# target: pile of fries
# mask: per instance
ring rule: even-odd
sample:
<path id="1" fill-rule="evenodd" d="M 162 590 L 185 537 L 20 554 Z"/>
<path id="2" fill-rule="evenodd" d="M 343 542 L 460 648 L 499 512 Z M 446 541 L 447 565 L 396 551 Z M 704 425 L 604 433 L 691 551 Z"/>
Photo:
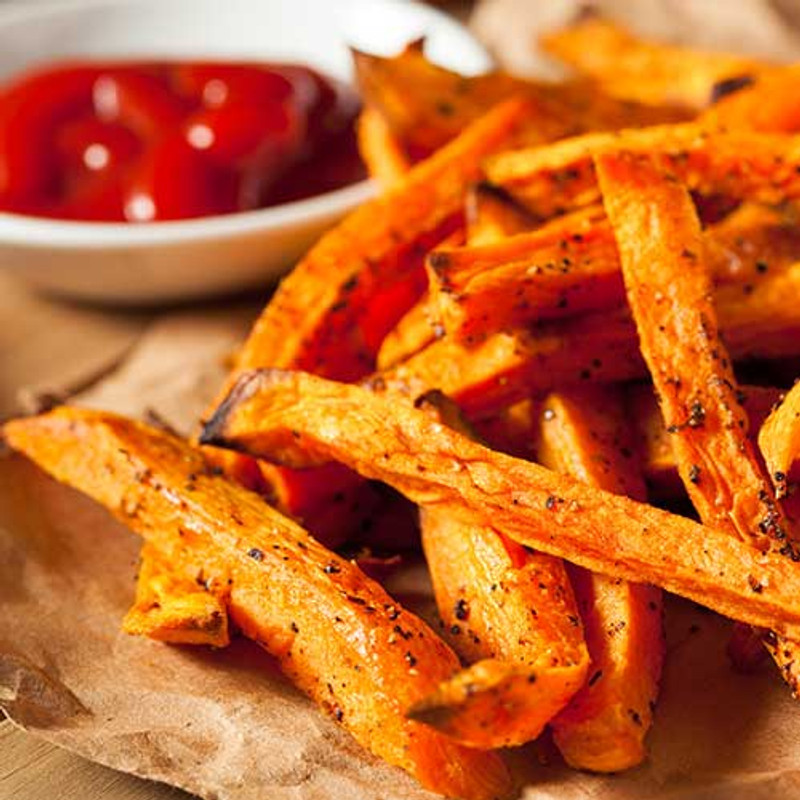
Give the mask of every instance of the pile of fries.
<path id="1" fill-rule="evenodd" d="M 325 236 L 277 289 L 238 356 L 236 366 L 195 443 L 111 414 L 68 408 L 6 424 L 5 440 L 57 479 L 93 497 L 145 538 L 136 599 L 124 629 L 170 642 L 226 646 L 230 626 L 262 645 L 296 684 L 368 749 L 444 795 L 479 800 L 508 796 L 512 780 L 497 749 L 532 741 L 548 727 L 566 762 L 577 768 L 611 773 L 641 763 L 656 703 L 664 653 L 662 590 L 682 596 L 732 619 L 730 654 L 739 668 L 751 668 L 768 652 L 794 692 L 800 671 L 800 385 L 790 390 L 800 357 L 800 237 L 795 218 L 800 188 L 800 73 L 797 69 L 644 42 L 599 20 L 590 20 L 547 37 L 546 49 L 576 69 L 576 79 L 560 84 L 532 83 L 500 73 L 466 79 L 428 63 L 418 42 L 393 59 L 354 55 L 365 104 L 360 130 L 363 157 L 386 190 Z M 437 631 L 404 608 L 338 547 L 354 538 L 384 549 L 405 534 L 402 502 L 385 484 L 414 504 L 441 620 Z M 739 385 L 734 369 L 754 384 Z"/>

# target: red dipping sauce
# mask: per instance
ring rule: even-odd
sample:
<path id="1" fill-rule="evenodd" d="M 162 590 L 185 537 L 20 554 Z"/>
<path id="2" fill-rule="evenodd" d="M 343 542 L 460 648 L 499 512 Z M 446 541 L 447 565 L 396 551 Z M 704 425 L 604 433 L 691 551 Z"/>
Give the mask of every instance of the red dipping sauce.
<path id="1" fill-rule="evenodd" d="M 305 66 L 283 64 L 184 62 L 60 64 L 24 75 L 0 89 L 0 210 L 70 220 L 146 222 L 192 218 L 262 208 L 323 193 L 363 179 L 366 174 L 357 151 L 353 124 L 360 105 L 353 90 Z"/>

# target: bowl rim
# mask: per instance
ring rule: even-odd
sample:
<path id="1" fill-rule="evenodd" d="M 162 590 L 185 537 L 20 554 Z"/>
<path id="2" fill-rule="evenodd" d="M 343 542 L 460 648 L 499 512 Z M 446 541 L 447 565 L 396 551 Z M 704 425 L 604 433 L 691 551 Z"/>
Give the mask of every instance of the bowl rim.
<path id="1" fill-rule="evenodd" d="M 170 220 L 147 223 L 111 222 L 68 220 L 0 211 L 0 242 L 6 245 L 38 247 L 37 237 L 47 237 L 47 247 L 106 248 L 110 246 L 147 247 L 158 244 L 208 240 L 281 230 L 307 225 L 309 221 L 339 215 L 375 196 L 377 187 L 373 179 L 368 178 L 339 188 L 295 201 L 253 210 L 211 215 L 183 220 Z M 78 10 L 85 12 L 87 8 L 132 5 L 149 0 L 43 0 L 34 4 L 11 3 L 0 9 L 0 33 L 6 26 Z M 424 9 L 427 14 L 453 25 L 477 48 L 483 47 L 463 24 L 440 11 L 417 0 L 403 0 L 404 4 Z M 484 48 L 488 64 L 492 60 Z"/>
<path id="2" fill-rule="evenodd" d="M 108 222 L 64 220 L 0 211 L 0 239 L 4 244 L 34 245 L 31 239 L 36 236 L 47 236 L 47 246 L 79 246 L 91 249 L 116 245 L 130 247 L 147 247 L 168 242 L 202 241 L 259 232 L 271 232 L 306 225 L 310 219 L 318 219 L 339 214 L 375 196 L 375 182 L 368 179 L 304 199 L 259 209 L 211 215 L 181 220 L 169 220 L 151 223 Z"/>

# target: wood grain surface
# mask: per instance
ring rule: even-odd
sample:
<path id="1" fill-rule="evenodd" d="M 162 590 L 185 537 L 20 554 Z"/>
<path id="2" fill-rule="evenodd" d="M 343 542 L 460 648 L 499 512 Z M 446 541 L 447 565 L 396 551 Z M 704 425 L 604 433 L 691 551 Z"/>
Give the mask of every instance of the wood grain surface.
<path id="1" fill-rule="evenodd" d="M 0 800 L 188 800 L 189 795 L 167 786 L 139 779 L 101 766 L 59 749 L 22 731 L 6 719 L 0 722 Z"/>

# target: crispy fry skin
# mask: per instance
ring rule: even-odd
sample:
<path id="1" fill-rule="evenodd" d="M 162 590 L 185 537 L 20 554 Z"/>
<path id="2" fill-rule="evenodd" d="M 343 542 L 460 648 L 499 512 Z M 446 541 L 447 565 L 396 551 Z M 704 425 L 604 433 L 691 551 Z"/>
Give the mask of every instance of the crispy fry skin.
<path id="1" fill-rule="evenodd" d="M 466 77 L 438 66 L 427 60 L 420 48 L 410 47 L 394 58 L 385 58 L 354 51 L 354 64 L 361 94 L 365 103 L 379 111 L 395 135 L 412 150 L 426 154 L 444 145 L 493 105 L 513 96 L 524 94 L 536 108 L 526 134 L 529 141 L 545 142 L 583 131 L 671 122 L 687 118 L 685 111 L 671 106 L 657 107 L 616 100 L 603 94 L 594 83 L 546 83 L 523 80 L 502 72 L 494 72 L 473 77 Z"/>
<path id="2" fill-rule="evenodd" d="M 582 616 L 592 662 L 590 681 L 552 723 L 555 741 L 567 763 L 576 768 L 613 773 L 639 764 L 646 756 L 644 740 L 651 725 L 664 655 L 661 592 L 654 587 L 621 581 L 573 567 L 572 579 Z M 551 393 L 543 402 L 538 445 L 539 460 L 543 465 L 598 488 L 644 501 L 646 490 L 619 392 L 610 388 L 594 387 L 570 392 Z"/>
<path id="3" fill-rule="evenodd" d="M 790 529 L 748 434 L 748 417 L 741 405 L 729 353 L 721 339 L 713 297 L 711 273 L 704 252 L 699 220 L 687 190 L 654 157 L 608 152 L 597 157 L 596 168 L 606 210 L 617 241 L 628 300 L 638 331 L 642 355 L 647 363 L 671 441 L 680 477 L 702 521 L 764 552 L 771 549 L 800 562 L 800 546 L 789 539 Z M 797 692 L 800 649 L 796 642 L 774 637 L 764 640 L 790 686 Z M 752 591 L 760 591 L 760 584 L 753 582 Z"/>
<path id="4" fill-rule="evenodd" d="M 463 519 L 451 509 L 423 508 L 420 513 L 422 541 L 434 588 L 438 608 L 447 639 L 470 667 L 445 682 L 434 695 L 421 701 L 410 710 L 412 718 L 422 720 L 472 746 L 491 747 L 519 745 L 534 739 L 582 686 L 590 663 L 576 602 L 564 563 L 559 558 L 526 550 L 491 528 Z M 458 408 L 434 392 L 416 401 L 417 407 L 429 409 L 436 419 L 474 439 L 475 434 L 464 421 Z"/>
<path id="5" fill-rule="evenodd" d="M 376 179 L 383 188 L 390 187 L 399 181 L 411 168 L 411 162 L 400 143 L 390 130 L 384 119 L 375 109 L 368 107 L 362 110 L 358 120 L 357 131 L 359 152 L 371 176 Z"/>
<path id="6" fill-rule="evenodd" d="M 800 105 L 797 100 L 800 83 L 800 67 L 793 65 L 762 70 L 748 77 L 745 85 L 733 93 L 725 95 L 697 118 L 701 123 L 716 126 L 771 132 L 796 132 L 800 127 Z"/>
<path id="7" fill-rule="evenodd" d="M 704 523 L 751 541 L 762 551 L 783 540 L 786 534 L 768 479 L 747 436 L 747 417 L 738 399 L 730 355 L 720 338 L 710 273 L 705 256 L 699 222 L 688 193 L 653 157 L 608 153 L 597 157 L 597 170 L 609 219 L 618 245 L 629 305 L 636 323 L 642 353 L 651 374 L 683 484 Z"/>
<path id="8" fill-rule="evenodd" d="M 592 156 L 608 151 L 624 150 L 641 153 L 658 153 L 667 158 L 673 173 L 691 189 L 707 195 L 717 194 L 764 203 L 768 205 L 797 200 L 800 195 L 800 176 L 796 169 L 800 163 L 800 147 L 792 136 L 737 130 L 712 130 L 695 123 L 610 132 L 595 133 L 577 137 L 543 147 L 523 149 L 502 153 L 487 160 L 486 169 L 488 178 L 509 191 L 533 213 L 544 218 L 575 208 L 598 203 L 599 192 L 595 178 Z"/>
<path id="9" fill-rule="evenodd" d="M 674 496 L 683 491 L 683 485 L 677 472 L 675 457 L 672 445 L 672 436 L 668 433 L 651 386 L 642 384 L 631 388 L 628 394 L 628 401 L 645 472 L 648 484 L 660 496 Z M 772 387 L 740 386 L 737 396 L 749 419 L 748 431 L 751 436 L 756 435 L 780 396 L 780 390 Z"/>
<path id="10" fill-rule="evenodd" d="M 800 481 L 800 384 L 795 384 L 758 430 L 758 444 L 765 461 L 777 494 L 782 499 L 795 527 L 800 523 L 800 492 L 798 488 Z"/>
<path id="11" fill-rule="evenodd" d="M 619 305 L 622 295 L 616 248 L 609 227 L 600 208 L 576 212 L 533 231 L 514 235 L 486 245 L 459 247 L 439 247 L 430 254 L 427 260 L 431 300 L 445 330 L 463 340 L 469 341 L 484 333 L 520 326 L 536 320 L 570 315 L 583 311 Z"/>
<path id="12" fill-rule="evenodd" d="M 179 570 L 175 564 L 165 559 L 152 545 L 144 544 L 141 551 L 135 602 L 124 618 L 122 628 L 127 633 L 175 644 L 208 645 L 222 648 L 229 644 L 228 617 L 225 598 L 228 587 L 199 585 L 200 572 L 193 578 L 186 577 L 189 570 Z"/>
<path id="13" fill-rule="evenodd" d="M 738 55 L 692 49 L 642 39 L 601 18 L 583 19 L 574 25 L 541 37 L 540 44 L 546 52 L 574 68 L 580 74 L 596 80 L 601 88 L 611 95 L 644 103 L 675 103 L 697 108 L 704 107 L 711 97 L 715 84 L 726 79 L 748 74 L 765 67 L 764 62 Z"/>
<path id="14" fill-rule="evenodd" d="M 492 334 L 475 346 L 468 346 L 446 336 L 395 368 L 380 374 L 373 380 L 401 393 L 416 395 L 437 387 L 458 403 L 470 419 L 488 417 L 518 400 L 559 387 L 595 382 L 606 383 L 644 377 L 646 369 L 639 350 L 635 327 L 628 313 L 621 309 L 615 312 L 597 312 L 572 319 L 552 322 L 533 328 Z M 775 358 L 800 354 L 800 324 L 794 299 L 800 291 L 800 263 L 778 274 L 768 272 L 752 282 L 722 286 L 716 292 L 717 311 L 728 348 L 734 358 Z"/>
<path id="15" fill-rule="evenodd" d="M 380 369 L 385 369 L 403 361 L 411 355 L 421 350 L 443 334 L 431 311 L 428 292 L 400 319 L 395 327 L 383 338 L 376 359 L 376 366 Z M 442 244 L 455 247 L 464 244 L 466 229 L 458 228 Z"/>
<path id="16" fill-rule="evenodd" d="M 364 103 L 380 114 L 393 134 L 413 150 L 430 154 L 447 143 L 494 105 L 527 90 L 527 82 L 504 73 L 497 72 L 472 78 L 468 78 L 435 65 L 417 48 L 411 48 L 390 59 L 358 51 L 353 51 L 353 60 L 358 84 Z M 557 136 L 566 124 L 564 120 L 554 120 L 549 122 L 554 129 L 551 134 Z"/>
<path id="17" fill-rule="evenodd" d="M 624 302 L 624 290 L 616 244 L 602 208 L 591 207 L 554 220 L 535 231 L 511 236 L 488 246 L 438 247 L 427 260 L 432 297 L 446 332 L 468 342 L 491 332 L 526 325 L 540 320 L 574 315 L 587 309 L 612 308 Z M 800 260 L 800 237 L 796 227 L 769 210 L 747 206 L 708 230 L 703 241 L 715 284 L 752 281 L 767 270 L 782 270 Z"/>
<path id="18" fill-rule="evenodd" d="M 797 471 L 800 466 L 800 384 L 795 384 L 763 424 L 758 436 L 759 445 L 780 496 L 786 496 L 791 482 L 797 478 Z"/>
<path id="19" fill-rule="evenodd" d="M 347 728 L 360 743 L 386 760 L 409 771 L 425 785 L 446 795 L 489 799 L 505 793 L 509 788 L 506 770 L 497 755 L 461 747 L 431 729 L 405 719 L 404 711 L 459 668 L 457 657 L 421 620 L 403 609 L 353 564 L 323 547 L 296 524 L 274 511 L 257 495 L 209 473 L 201 453 L 173 436 L 108 413 L 64 408 L 43 416 L 12 421 L 5 426 L 6 441 L 56 478 L 94 498 L 168 557 L 175 552 L 179 563 L 229 588 L 230 619 L 247 635 L 273 654 L 292 681 Z"/>
<path id="20" fill-rule="evenodd" d="M 384 338 L 377 356 L 377 366 L 379 370 L 388 369 L 404 361 L 411 356 L 419 352 L 437 338 L 437 332 L 441 333 L 431 316 L 432 310 L 427 292 L 400 320 L 392 331 Z"/>
<path id="21" fill-rule="evenodd" d="M 450 643 L 472 666 L 443 683 L 436 693 L 413 706 L 409 715 L 476 747 L 518 746 L 535 738 L 582 686 L 590 664 L 575 600 L 562 560 L 553 556 L 529 552 L 498 534 L 492 527 L 461 519 L 449 509 L 421 510 L 423 545 L 433 580 L 437 603 Z"/>
<path id="22" fill-rule="evenodd" d="M 336 383 L 310 375 L 279 370 L 260 370 L 244 375 L 204 430 L 203 441 L 300 467 L 340 460 L 366 477 L 383 480 L 423 507 L 459 511 L 479 525 L 489 525 L 513 540 L 613 577 L 648 582 L 692 599 L 727 616 L 794 636 L 800 634 L 800 568 L 789 558 L 775 553 L 761 554 L 728 535 L 649 506 L 584 485 L 539 466 L 488 449 L 441 425 L 392 394 L 380 395 L 358 386 Z M 761 584 L 762 592 L 752 592 L 753 580 Z"/>
<path id="23" fill-rule="evenodd" d="M 466 210 L 467 242 L 472 246 L 488 244 L 499 241 L 506 237 L 532 229 L 537 226 L 538 220 L 503 190 L 486 181 L 482 181 L 470 187 L 467 194 Z"/>

